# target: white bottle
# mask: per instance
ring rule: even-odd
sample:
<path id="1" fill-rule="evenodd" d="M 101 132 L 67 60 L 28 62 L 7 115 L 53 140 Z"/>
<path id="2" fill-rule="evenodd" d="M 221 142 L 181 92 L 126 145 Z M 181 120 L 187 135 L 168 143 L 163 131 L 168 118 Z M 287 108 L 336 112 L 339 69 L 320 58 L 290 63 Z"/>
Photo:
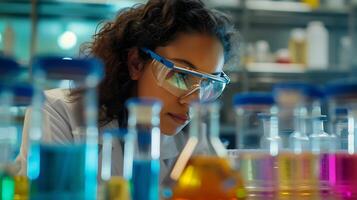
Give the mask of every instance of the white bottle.
<path id="1" fill-rule="evenodd" d="M 307 31 L 307 66 L 311 69 L 319 70 L 323 69 L 327 69 L 328 65 L 329 42 L 329 38 L 327 29 L 325 28 L 323 23 L 319 21 L 313 21 L 308 24 Z"/>
<path id="2" fill-rule="evenodd" d="M 271 58 L 270 47 L 268 42 L 264 40 L 260 40 L 256 42 L 256 61 L 259 62 L 271 62 L 272 59 Z"/>

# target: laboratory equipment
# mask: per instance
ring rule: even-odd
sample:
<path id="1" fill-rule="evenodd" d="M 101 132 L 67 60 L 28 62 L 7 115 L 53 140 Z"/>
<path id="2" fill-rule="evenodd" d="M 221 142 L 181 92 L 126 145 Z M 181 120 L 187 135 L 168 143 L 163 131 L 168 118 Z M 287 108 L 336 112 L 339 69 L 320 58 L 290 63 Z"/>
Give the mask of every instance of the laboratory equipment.
<path id="1" fill-rule="evenodd" d="M 37 57 L 32 64 L 33 81 L 35 88 L 31 112 L 31 122 L 29 132 L 29 141 L 27 175 L 31 182 L 30 199 L 95 199 L 97 195 L 98 141 L 98 130 L 97 123 L 98 107 L 97 102 L 96 87 L 103 76 L 103 67 L 101 61 L 94 58 L 85 58 Z M 65 106 L 69 106 L 74 112 L 65 117 L 60 115 L 57 109 L 64 109 Z M 74 124 L 69 125 L 67 121 L 66 117 L 73 117 Z M 45 127 L 52 127 L 50 133 L 47 128 Z"/>
<path id="2" fill-rule="evenodd" d="M 28 194 L 28 186 L 26 177 L 18 175 L 20 167 L 18 162 L 15 161 L 16 156 L 19 152 L 21 139 L 21 133 L 22 121 L 24 112 L 22 112 L 21 107 L 29 104 L 32 96 L 32 87 L 27 84 L 19 84 L 21 73 L 22 71 L 16 61 L 9 58 L 0 57 L 0 199 L 26 199 Z"/>
<path id="3" fill-rule="evenodd" d="M 159 100 L 144 98 L 134 98 L 128 100 L 126 103 L 129 113 L 128 124 L 128 141 L 132 140 L 133 145 L 129 145 L 132 143 L 126 143 L 126 152 L 128 161 L 123 161 L 129 164 L 124 165 L 124 177 L 130 177 L 131 191 L 131 196 L 133 200 L 155 200 L 159 199 L 160 162 L 160 113 L 162 104 Z"/>
<path id="4" fill-rule="evenodd" d="M 172 199 L 206 199 L 210 200 L 223 199 L 245 199 L 246 195 L 246 191 L 243 185 L 243 182 L 239 172 L 232 169 L 232 168 L 226 157 L 226 150 L 218 137 L 219 133 L 219 104 L 212 102 L 200 103 L 196 102 L 192 104 L 190 112 L 192 119 L 189 132 L 190 136 L 184 148 L 178 158 L 170 174 L 170 178 L 174 181 Z"/>
<path id="5" fill-rule="evenodd" d="M 284 144 L 277 157 L 277 172 L 279 187 L 279 194 L 282 195 L 306 194 L 308 196 L 314 196 L 318 190 L 318 178 L 315 161 L 316 157 L 310 150 L 310 143 L 307 124 L 312 112 L 320 112 L 320 104 L 315 105 L 311 102 L 310 98 L 315 96 L 315 92 L 309 84 L 297 82 L 291 82 L 287 83 L 281 83 L 274 86 L 275 97 L 279 107 L 279 125 L 282 123 L 288 122 L 293 124 L 292 129 L 291 126 L 280 128 L 282 136 L 286 138 Z"/>
<path id="6" fill-rule="evenodd" d="M 265 196 L 274 195 L 276 188 L 275 157 L 281 141 L 278 135 L 277 116 L 277 107 L 275 106 L 272 94 L 260 92 L 256 92 L 254 93 L 247 93 L 237 94 L 234 98 L 234 103 L 236 114 L 236 122 L 237 128 L 236 137 L 239 138 L 237 144 L 237 156 L 230 156 L 230 159 L 237 163 L 239 169 L 244 180 L 245 186 L 250 196 L 265 195 Z"/>
<path id="7" fill-rule="evenodd" d="M 325 91 L 329 107 L 329 111 L 330 121 L 334 122 L 338 121 L 341 110 L 343 110 L 343 114 L 347 114 L 347 150 L 342 149 L 338 150 L 332 158 L 330 158 L 334 163 L 331 169 L 330 176 L 333 176 L 330 180 L 330 185 L 335 193 L 342 198 L 349 199 L 357 198 L 357 175 L 356 171 L 357 163 L 357 136 L 356 138 L 357 128 L 357 80 L 351 79 L 345 79 L 331 82 L 326 85 Z M 332 130 L 338 130 L 340 123 L 333 123 L 333 127 Z M 343 136 L 340 142 L 345 142 Z"/>
<path id="8" fill-rule="evenodd" d="M 121 200 L 119 199 L 129 200 L 131 199 L 130 190 L 130 184 L 129 186 L 130 177 L 127 177 L 117 175 L 113 175 L 113 171 L 114 161 L 118 160 L 118 159 L 123 161 L 119 167 L 121 171 L 120 174 L 124 174 L 127 176 L 127 173 L 123 173 L 123 166 L 132 166 L 132 154 L 125 153 L 125 148 L 132 147 L 133 142 L 128 136 L 126 129 L 105 129 L 102 134 L 101 141 L 102 146 L 101 149 L 101 180 L 99 188 L 99 200 Z"/>

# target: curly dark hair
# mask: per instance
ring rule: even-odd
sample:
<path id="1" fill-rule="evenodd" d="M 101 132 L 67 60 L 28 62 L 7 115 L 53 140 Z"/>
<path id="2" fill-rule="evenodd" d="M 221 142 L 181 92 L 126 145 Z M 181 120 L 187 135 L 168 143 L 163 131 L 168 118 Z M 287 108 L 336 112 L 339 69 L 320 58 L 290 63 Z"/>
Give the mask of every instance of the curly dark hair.
<path id="1" fill-rule="evenodd" d="M 95 36 L 93 42 L 88 43 L 81 48 L 82 53 L 100 58 L 104 62 L 105 68 L 105 77 L 99 85 L 99 107 L 105 114 L 100 117 L 99 122 L 102 124 L 118 118 L 119 126 L 126 126 L 126 110 L 124 104 L 126 100 L 132 96 L 132 90 L 136 86 L 136 82 L 130 78 L 127 62 L 129 50 L 133 48 L 147 47 L 154 50 L 158 47 L 167 45 L 176 38 L 179 33 L 202 33 L 211 35 L 217 37 L 221 42 L 224 48 L 225 61 L 228 62 L 234 53 L 235 48 L 233 39 L 236 32 L 227 16 L 217 11 L 207 8 L 201 0 L 150 0 L 145 4 L 138 4 L 132 7 L 120 11 L 114 21 L 106 22 Z M 147 62 L 149 58 L 143 52 L 139 51 L 139 56 L 143 62 Z"/>

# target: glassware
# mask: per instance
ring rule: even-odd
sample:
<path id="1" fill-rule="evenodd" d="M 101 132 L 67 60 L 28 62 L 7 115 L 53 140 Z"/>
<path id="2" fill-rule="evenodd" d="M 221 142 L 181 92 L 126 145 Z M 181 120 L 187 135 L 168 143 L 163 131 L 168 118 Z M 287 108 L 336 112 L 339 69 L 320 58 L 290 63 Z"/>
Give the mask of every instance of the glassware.
<path id="1" fill-rule="evenodd" d="M 324 121 L 326 120 L 326 116 L 318 116 L 314 117 L 313 122 L 314 120 L 313 132 L 310 136 L 311 144 L 311 149 L 314 154 L 319 157 L 317 161 L 319 174 L 320 190 L 323 193 L 331 193 L 329 185 L 333 178 L 334 178 L 332 173 L 334 166 L 334 154 L 336 150 L 336 145 L 338 142 L 337 138 L 330 135 L 324 131 Z"/>
<path id="2" fill-rule="evenodd" d="M 283 148 L 289 148 L 289 137 L 294 131 L 297 122 L 295 116 L 300 115 L 303 111 L 307 121 L 303 123 L 306 127 L 306 135 L 309 136 L 312 131 L 312 120 L 308 120 L 313 116 L 317 116 L 321 115 L 321 99 L 323 98 L 323 94 L 321 90 L 317 87 L 307 83 L 301 82 L 283 82 L 274 85 L 273 90 L 274 97 L 275 101 L 278 106 L 279 110 L 279 133 L 283 141 Z"/>
<path id="3" fill-rule="evenodd" d="M 293 122 L 293 128 L 288 126 L 288 130 L 292 131 L 285 141 L 287 141 L 283 148 L 279 152 L 277 159 L 279 190 L 279 195 L 289 195 L 304 194 L 307 196 L 315 196 L 318 190 L 318 184 L 315 160 L 316 160 L 316 156 L 310 151 L 310 141 L 308 136 L 307 119 L 309 118 L 309 114 L 314 112 L 315 106 L 310 102 L 310 98 L 314 96 L 311 85 L 297 82 L 291 82 L 278 84 L 274 88 L 275 97 L 279 107 L 279 121 L 279 125 L 286 122 L 286 118 L 289 122 Z M 320 104 L 318 104 L 317 109 L 320 113 Z"/>
<path id="4" fill-rule="evenodd" d="M 28 188 L 29 186 L 27 177 L 25 176 L 18 175 L 18 173 L 20 166 L 15 160 L 16 155 L 19 153 L 22 129 L 22 121 L 24 118 L 24 107 L 30 104 L 32 97 L 32 93 L 33 91 L 31 86 L 27 84 L 18 84 L 10 86 L 0 86 L 0 114 L 0 154 L 0 178 L 1 176 L 0 185 L 0 195 L 1 199 L 14 199 L 20 200 L 28 198 Z"/>
<path id="5" fill-rule="evenodd" d="M 210 200 L 217 199 L 244 199 L 246 196 L 246 191 L 243 186 L 243 182 L 239 172 L 232 169 L 226 157 L 226 150 L 218 137 L 219 133 L 219 103 L 207 102 L 205 103 L 193 103 L 190 111 L 192 119 L 189 132 L 190 136 L 183 150 L 179 156 L 170 174 L 170 178 L 176 183 L 173 186 L 173 194 L 172 199 L 176 200 L 181 199 L 206 199 Z"/>
<path id="6" fill-rule="evenodd" d="M 162 105 L 160 101 L 152 99 L 134 99 L 136 98 L 128 100 L 126 104 L 129 112 L 128 125 L 128 141 L 132 140 L 134 145 L 129 146 L 131 142 L 126 143 L 125 155 L 124 157 L 129 160 L 123 162 L 128 164 L 124 165 L 124 177 L 130 177 L 132 200 L 155 200 L 159 199 L 159 189 L 160 167 L 160 113 Z M 129 166 L 131 162 L 133 166 Z"/>
<path id="7" fill-rule="evenodd" d="M 27 199 L 28 189 L 27 179 L 22 176 L 18 176 L 19 167 L 15 160 L 20 148 L 21 136 L 19 133 L 21 132 L 23 112 L 19 112 L 21 106 L 30 104 L 32 94 L 32 87 L 26 84 L 19 85 L 21 70 L 18 64 L 10 58 L 0 57 L 0 199 Z"/>
<path id="8" fill-rule="evenodd" d="M 270 93 L 254 92 L 248 93 L 237 94 L 234 99 L 234 103 L 236 114 L 236 120 L 237 130 L 236 137 L 238 138 L 236 154 L 232 155 L 233 150 L 229 150 L 230 155 L 229 157 L 237 164 L 243 178 L 249 197 L 256 196 L 265 196 L 274 195 L 276 189 L 275 156 L 281 141 L 278 135 L 277 122 L 277 109 L 274 103 L 273 97 Z"/>
<path id="9" fill-rule="evenodd" d="M 37 57 L 33 63 L 32 68 L 35 90 L 32 104 L 31 117 L 31 121 L 29 133 L 29 143 L 27 175 L 31 182 L 30 198 L 33 199 L 95 199 L 97 195 L 98 146 L 97 107 L 97 102 L 96 87 L 103 75 L 102 63 L 98 60 L 94 58 L 78 59 L 74 59 L 55 57 Z M 51 120 L 50 116 L 44 114 L 44 109 L 61 109 L 59 108 L 52 108 L 48 104 L 53 103 L 45 101 L 45 93 L 50 91 L 44 91 L 52 88 L 58 88 L 59 95 L 62 95 L 61 100 L 73 106 L 73 112 L 79 123 L 77 127 L 71 127 L 70 133 L 64 133 L 59 129 L 53 128 L 54 132 L 48 132 L 44 130 L 42 125 Z M 62 135 L 72 135 L 72 141 L 66 142 L 64 141 L 56 142 L 56 136 Z M 55 126 L 56 121 L 49 125 Z M 55 116 L 57 120 L 62 116 Z"/>
<path id="10" fill-rule="evenodd" d="M 99 200 L 131 200 L 130 189 L 130 184 L 129 186 L 130 177 L 118 176 L 112 175 L 112 157 L 117 156 L 112 153 L 115 144 L 120 144 L 120 149 L 122 154 L 130 157 L 134 156 L 129 154 L 125 154 L 125 147 L 132 147 L 133 141 L 128 138 L 127 130 L 121 129 L 108 129 L 104 131 L 102 136 L 101 167 L 101 180 L 99 188 Z M 124 166 L 132 166 L 132 159 L 125 157 L 123 160 L 127 162 L 122 164 Z M 129 173 L 122 173 L 126 175 Z"/>
<path id="11" fill-rule="evenodd" d="M 235 95 L 234 100 L 234 104 L 236 115 L 236 139 L 237 149 L 260 149 L 260 142 L 263 135 L 261 123 L 258 114 L 263 113 L 271 113 L 271 111 L 274 107 L 274 100 L 272 95 L 268 93 L 258 92 L 252 92 L 248 93 L 242 93 Z"/>
<path id="12" fill-rule="evenodd" d="M 357 197 L 357 173 L 356 169 L 357 165 L 357 139 L 356 135 L 357 131 L 357 86 L 357 80 L 351 80 L 347 79 L 332 82 L 326 85 L 325 93 L 328 98 L 330 121 L 336 122 L 339 117 L 337 110 L 343 110 L 347 111 L 347 125 L 348 129 L 347 144 L 347 150 L 340 150 L 331 158 L 334 163 L 331 169 L 330 176 L 333 176 L 330 180 L 330 185 L 335 193 L 339 196 L 345 199 L 353 199 Z M 333 127 L 332 130 L 338 130 L 339 123 L 333 123 Z M 341 142 L 343 142 L 343 138 L 341 138 Z"/>

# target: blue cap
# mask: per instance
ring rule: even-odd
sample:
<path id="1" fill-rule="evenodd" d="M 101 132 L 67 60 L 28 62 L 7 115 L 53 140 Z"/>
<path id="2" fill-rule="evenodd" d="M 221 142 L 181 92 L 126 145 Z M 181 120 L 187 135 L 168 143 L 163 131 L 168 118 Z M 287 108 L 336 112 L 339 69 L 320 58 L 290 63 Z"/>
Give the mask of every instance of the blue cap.
<path id="1" fill-rule="evenodd" d="M 275 102 L 273 97 L 271 93 L 261 92 L 247 92 L 243 93 L 240 93 L 235 95 L 233 99 L 233 103 L 235 106 L 250 105 L 273 105 Z"/>
<path id="2" fill-rule="evenodd" d="M 348 113 L 348 109 L 346 108 L 338 108 L 335 110 L 335 114 L 340 115 L 346 115 L 347 117 Z"/>
<path id="3" fill-rule="evenodd" d="M 27 83 L 22 83 L 20 84 L 0 84 L 0 92 L 2 92 L 6 91 L 12 93 L 13 97 L 13 102 L 11 103 L 15 106 L 26 106 L 31 104 L 32 101 L 33 91 L 34 93 L 32 85 Z"/>
<path id="4" fill-rule="evenodd" d="M 15 78 L 12 76 L 17 76 L 20 71 L 20 67 L 18 63 L 14 60 L 10 58 L 0 56 L 0 78 L 5 78 L 9 79 L 10 77 L 13 78 Z"/>
<path id="5" fill-rule="evenodd" d="M 308 97 L 313 98 L 323 98 L 324 96 L 324 94 L 321 89 L 317 86 L 313 85 L 309 83 L 301 82 L 281 82 L 283 83 L 278 83 L 273 86 L 273 93 L 275 97 L 279 91 L 284 90 L 294 90 Z"/>
<path id="6" fill-rule="evenodd" d="M 66 58 L 54 56 L 41 56 L 35 58 L 32 64 L 33 68 L 33 72 L 36 77 L 36 74 L 44 72 L 49 76 L 53 76 L 59 79 L 79 79 L 85 77 L 89 75 L 94 75 L 101 79 L 104 75 L 103 63 L 99 59 L 93 58 Z"/>
<path id="7" fill-rule="evenodd" d="M 342 79 L 344 80 L 339 80 L 330 82 L 325 85 L 325 89 L 324 91 L 326 96 L 333 96 L 351 94 L 357 94 L 357 79 Z"/>
<path id="8" fill-rule="evenodd" d="M 33 86 L 31 84 L 21 83 L 22 84 L 17 84 L 12 87 L 14 92 L 15 97 L 16 96 L 29 97 L 31 98 L 33 94 L 34 90 L 33 92 Z"/>
<path id="9" fill-rule="evenodd" d="M 34 93 L 34 90 L 32 85 L 31 84 L 21 83 L 22 84 L 17 84 L 12 87 L 12 88 L 14 95 L 14 102 L 13 102 L 15 106 L 25 106 L 30 105 L 32 101 L 32 97 Z"/>

